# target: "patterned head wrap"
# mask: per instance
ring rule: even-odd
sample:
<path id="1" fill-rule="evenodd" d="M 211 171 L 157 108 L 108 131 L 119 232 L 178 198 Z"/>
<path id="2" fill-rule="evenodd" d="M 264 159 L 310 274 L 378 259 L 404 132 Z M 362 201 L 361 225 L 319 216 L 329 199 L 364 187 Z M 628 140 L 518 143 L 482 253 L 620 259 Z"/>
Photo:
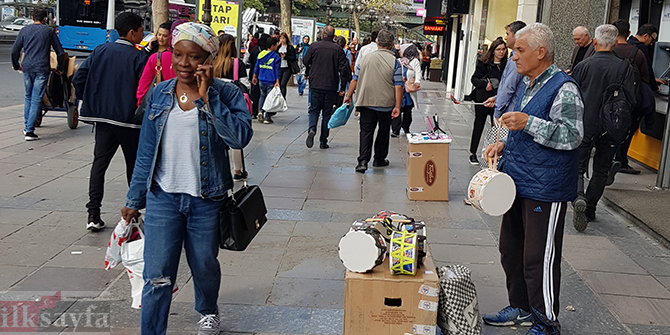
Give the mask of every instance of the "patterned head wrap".
<path id="1" fill-rule="evenodd" d="M 178 41 L 185 40 L 192 41 L 211 54 L 214 59 L 218 53 L 219 45 L 219 41 L 218 37 L 211 28 L 203 24 L 188 22 L 176 26 L 172 34 L 172 47 L 174 47 Z"/>

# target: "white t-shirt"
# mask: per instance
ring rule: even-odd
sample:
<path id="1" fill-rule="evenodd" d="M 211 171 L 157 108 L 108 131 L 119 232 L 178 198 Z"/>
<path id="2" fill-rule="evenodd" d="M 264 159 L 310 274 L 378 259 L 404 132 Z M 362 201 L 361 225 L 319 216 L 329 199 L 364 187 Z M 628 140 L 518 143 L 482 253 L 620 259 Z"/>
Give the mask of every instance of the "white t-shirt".
<path id="1" fill-rule="evenodd" d="M 183 111 L 177 102 L 170 112 L 165 124 L 160 145 L 160 156 L 155 171 L 154 179 L 163 190 L 168 193 L 184 193 L 196 197 L 201 197 L 200 190 L 200 146 L 198 130 L 198 108 Z"/>
<path id="2" fill-rule="evenodd" d="M 288 68 L 288 62 L 284 59 L 286 58 L 282 58 L 280 67 L 283 68 Z M 278 51 L 279 53 L 283 53 L 285 55 L 287 51 L 287 47 L 285 46 L 280 46 L 279 50 Z"/>

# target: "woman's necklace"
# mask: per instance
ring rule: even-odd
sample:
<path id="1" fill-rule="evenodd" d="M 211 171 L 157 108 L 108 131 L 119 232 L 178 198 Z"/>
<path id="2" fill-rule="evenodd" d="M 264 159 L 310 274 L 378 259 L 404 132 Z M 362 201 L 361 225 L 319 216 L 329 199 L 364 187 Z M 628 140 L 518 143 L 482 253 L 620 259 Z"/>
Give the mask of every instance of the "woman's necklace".
<path id="1" fill-rule="evenodd" d="M 188 100 L 188 98 L 186 92 L 185 92 L 179 97 L 179 101 L 182 103 L 186 103 Z"/>

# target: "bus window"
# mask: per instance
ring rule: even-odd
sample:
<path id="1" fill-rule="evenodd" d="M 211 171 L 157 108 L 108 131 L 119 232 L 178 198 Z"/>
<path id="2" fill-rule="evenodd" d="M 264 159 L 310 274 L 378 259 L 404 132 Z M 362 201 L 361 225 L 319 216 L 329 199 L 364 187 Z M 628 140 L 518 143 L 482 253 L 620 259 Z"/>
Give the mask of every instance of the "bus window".
<path id="1" fill-rule="evenodd" d="M 106 26 L 108 2 L 107 0 L 59 0 L 60 4 L 60 25 L 78 26 L 87 27 L 105 28 Z"/>

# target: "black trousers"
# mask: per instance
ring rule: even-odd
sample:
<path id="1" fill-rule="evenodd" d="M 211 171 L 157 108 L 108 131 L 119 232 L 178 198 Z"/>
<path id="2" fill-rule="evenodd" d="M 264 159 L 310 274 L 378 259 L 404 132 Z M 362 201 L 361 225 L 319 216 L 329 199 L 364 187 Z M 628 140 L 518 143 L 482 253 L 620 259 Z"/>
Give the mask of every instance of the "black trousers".
<path id="1" fill-rule="evenodd" d="M 104 194 L 105 174 L 108 167 L 119 146 L 121 146 L 123 152 L 126 165 L 126 175 L 128 184 L 130 184 L 135 163 L 139 139 L 140 129 L 136 129 L 112 125 L 107 123 L 97 122 L 95 125 L 95 135 L 94 158 L 90 173 L 89 188 L 89 202 L 85 205 L 89 213 L 99 213 Z"/>
<path id="2" fill-rule="evenodd" d="M 422 61 L 421 67 L 422 75 L 423 78 L 427 78 L 429 77 L 430 63 L 431 62 L 426 62 Z"/>
<path id="3" fill-rule="evenodd" d="M 415 105 L 411 104 L 401 108 L 399 117 L 392 119 L 391 124 L 391 129 L 394 134 L 399 134 L 401 127 L 405 133 L 409 133 L 409 128 L 412 122 L 412 110 Z"/>
<path id="4" fill-rule="evenodd" d="M 470 153 L 477 155 L 477 150 L 479 146 L 481 138 L 485 125 L 487 116 L 491 121 L 491 125 L 494 126 L 493 117 L 494 109 L 486 107 L 479 105 L 475 105 L 475 117 L 471 140 L 470 149 Z"/>
<path id="5" fill-rule="evenodd" d="M 252 114 L 254 115 L 258 115 L 259 111 L 260 90 L 260 86 L 258 85 L 253 85 L 252 83 L 250 93 L 250 98 L 252 101 Z"/>
<path id="6" fill-rule="evenodd" d="M 629 130 L 628 135 L 624 141 L 624 142 L 620 144 L 615 156 L 614 160 L 621 162 L 622 167 L 629 167 L 628 155 L 628 151 L 631 144 L 632 138 L 638 129 L 640 125 L 641 119 L 640 117 L 636 117 L 633 121 Z"/>
<path id="7" fill-rule="evenodd" d="M 286 68 L 281 68 L 280 73 L 280 90 L 284 99 L 286 99 L 287 91 L 287 85 L 290 79 L 292 74 L 290 66 Z"/>
<path id="8" fill-rule="evenodd" d="M 501 228 L 499 248 L 501 255 L 501 263 L 505 272 L 510 306 L 520 308 L 532 312 L 535 321 L 541 321 L 560 332 L 560 327 L 557 320 L 559 309 L 559 299 L 561 272 L 560 266 L 562 251 L 564 223 L 567 206 L 567 202 L 542 202 L 525 198 L 517 197 L 514 202 L 512 208 L 503 216 Z"/>
<path id="9" fill-rule="evenodd" d="M 382 112 L 373 110 L 366 107 L 356 107 L 360 114 L 359 123 L 360 128 L 359 139 L 359 153 L 358 162 L 369 162 L 372 156 L 373 139 L 375 131 L 378 125 L 376 138 L 374 141 L 374 159 L 377 161 L 382 161 L 387 158 L 389 149 L 391 116 L 391 112 Z"/>
<path id="10" fill-rule="evenodd" d="M 595 216 L 596 205 L 603 194 L 612 161 L 617 151 L 617 143 L 611 140 L 607 135 L 594 140 L 583 140 L 579 148 L 579 175 L 578 190 L 579 196 L 585 197 L 587 205 L 586 216 L 591 217 Z M 591 151 L 595 146 L 595 153 L 593 159 L 593 172 L 585 193 L 584 191 L 584 176 L 588 169 Z"/>

